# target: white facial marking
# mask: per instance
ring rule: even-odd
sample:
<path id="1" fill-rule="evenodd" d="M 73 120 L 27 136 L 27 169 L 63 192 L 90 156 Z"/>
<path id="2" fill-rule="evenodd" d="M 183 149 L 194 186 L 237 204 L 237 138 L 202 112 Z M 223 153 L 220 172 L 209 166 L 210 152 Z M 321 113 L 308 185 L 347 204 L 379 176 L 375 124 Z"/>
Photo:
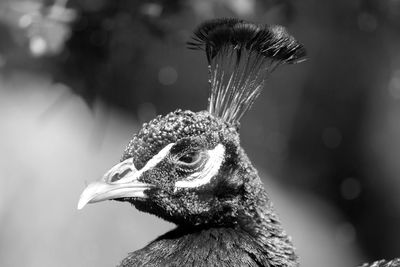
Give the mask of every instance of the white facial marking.
<path id="1" fill-rule="evenodd" d="M 208 151 L 209 158 L 201 171 L 192 174 L 183 180 L 175 182 L 175 188 L 193 188 L 201 186 L 206 184 L 210 182 L 213 177 L 217 174 L 222 164 L 224 157 L 225 149 L 222 144 L 218 144 L 214 149 Z"/>
<path id="2" fill-rule="evenodd" d="M 161 150 L 147 162 L 143 168 L 139 170 L 136 169 L 133 162 L 132 163 L 132 158 L 130 158 L 122 162 L 116 166 L 110 170 L 111 171 L 118 168 L 114 168 L 123 164 L 127 164 L 127 166 L 131 171 L 132 172 L 121 179 L 111 183 L 118 183 L 116 184 L 124 183 L 128 183 L 138 179 L 142 174 L 148 170 L 153 168 L 154 167 L 166 157 L 175 143 L 170 143 Z M 109 175 L 108 172 L 105 176 Z M 120 166 L 119 168 L 120 171 L 121 172 Z"/>

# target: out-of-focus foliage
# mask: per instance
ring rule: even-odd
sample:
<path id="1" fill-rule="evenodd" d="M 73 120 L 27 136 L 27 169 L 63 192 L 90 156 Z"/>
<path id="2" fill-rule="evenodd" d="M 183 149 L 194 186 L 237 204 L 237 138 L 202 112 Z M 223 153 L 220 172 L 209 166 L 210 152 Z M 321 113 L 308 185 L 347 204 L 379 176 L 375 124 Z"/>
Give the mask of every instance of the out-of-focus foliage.
<path id="1" fill-rule="evenodd" d="M 8 59 L 10 65 L 26 67 L 26 63 L 18 60 L 29 55 L 33 56 L 32 67 L 40 66 L 53 73 L 54 79 L 68 85 L 91 105 L 98 98 L 105 102 L 136 112 L 136 108 L 139 104 L 153 101 L 160 92 L 153 79 L 141 79 L 155 71 L 149 63 L 149 58 L 154 58 L 154 54 L 166 53 L 166 50 L 158 51 L 163 42 L 183 47 L 190 35 L 193 25 L 222 11 L 228 16 L 253 16 L 257 5 L 267 9 L 277 5 L 289 16 L 292 11 L 290 1 L 244 1 L 240 0 L 230 1 L 201 1 L 197 0 L 187 1 L 166 0 L 150 1 L 94 1 L 90 0 L 78 1 L 57 0 L 41 2 L 33 1 L 3 2 L 3 13 L 8 15 L 4 22 L 19 36 L 13 36 L 10 41 L 17 45 L 17 58 Z M 174 72 L 167 69 L 163 75 L 173 81 Z"/>

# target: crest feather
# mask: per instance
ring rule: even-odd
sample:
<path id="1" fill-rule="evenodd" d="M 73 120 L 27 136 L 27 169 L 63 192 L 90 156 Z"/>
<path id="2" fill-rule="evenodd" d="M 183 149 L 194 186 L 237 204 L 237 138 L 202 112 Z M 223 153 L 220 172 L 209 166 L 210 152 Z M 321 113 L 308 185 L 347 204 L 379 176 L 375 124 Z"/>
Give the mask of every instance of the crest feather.
<path id="1" fill-rule="evenodd" d="M 210 20 L 200 25 L 194 33 L 192 41 L 188 42 L 189 49 L 205 50 L 209 66 L 211 88 L 208 109 L 210 113 L 221 118 L 230 123 L 237 123 L 250 107 L 259 95 L 267 77 L 277 66 L 283 63 L 291 64 L 300 62 L 306 54 L 304 47 L 281 26 L 258 25 L 238 19 L 230 18 Z"/>

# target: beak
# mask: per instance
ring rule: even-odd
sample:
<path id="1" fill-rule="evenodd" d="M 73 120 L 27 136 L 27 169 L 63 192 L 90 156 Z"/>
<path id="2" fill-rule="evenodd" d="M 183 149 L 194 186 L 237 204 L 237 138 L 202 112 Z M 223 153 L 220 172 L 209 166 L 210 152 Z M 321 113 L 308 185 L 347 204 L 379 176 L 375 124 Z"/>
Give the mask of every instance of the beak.
<path id="1" fill-rule="evenodd" d="M 78 205 L 78 210 L 82 209 L 86 204 L 91 203 L 120 198 L 132 197 L 141 198 L 145 198 L 147 197 L 144 191 L 153 187 L 152 185 L 140 182 L 138 180 L 142 172 L 137 170 L 134 165 L 132 158 L 129 158 L 111 168 L 100 180 L 90 183 L 82 193 Z"/>

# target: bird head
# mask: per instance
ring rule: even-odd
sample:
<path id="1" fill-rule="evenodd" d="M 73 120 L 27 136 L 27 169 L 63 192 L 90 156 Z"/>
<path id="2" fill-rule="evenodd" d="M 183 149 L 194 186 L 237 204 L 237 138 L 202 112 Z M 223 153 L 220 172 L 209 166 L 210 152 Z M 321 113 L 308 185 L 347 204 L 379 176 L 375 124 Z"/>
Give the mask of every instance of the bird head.
<path id="1" fill-rule="evenodd" d="M 254 169 L 240 145 L 239 132 L 239 120 L 248 109 L 259 94 L 267 75 L 281 63 L 295 63 L 304 55 L 303 47 L 281 27 L 261 26 L 235 19 L 220 19 L 204 23 L 196 30 L 193 40 L 189 44 L 191 48 L 205 50 L 209 62 L 211 90 L 209 100 L 208 110 L 197 112 L 177 110 L 164 116 L 160 116 L 145 124 L 129 143 L 120 162 L 109 170 L 102 179 L 89 185 L 82 194 L 77 208 L 81 208 L 87 204 L 107 200 L 116 200 L 130 202 L 139 210 L 154 214 L 179 225 L 221 225 L 234 224 L 254 206 L 250 204 L 258 201 L 258 192 L 262 191 L 262 186 Z"/>
<path id="2" fill-rule="evenodd" d="M 177 110 L 162 117 L 160 116 L 145 124 L 129 143 L 120 162 L 109 170 L 102 179 L 89 185 L 82 195 L 79 204 L 80 209 L 87 203 L 92 203 L 110 199 L 130 202 L 139 210 L 152 213 L 165 219 L 178 224 L 204 224 L 215 223 L 226 224 L 233 218 L 241 204 L 244 178 L 240 176 L 240 152 L 239 135 L 236 128 L 206 111 L 197 112 Z"/>

